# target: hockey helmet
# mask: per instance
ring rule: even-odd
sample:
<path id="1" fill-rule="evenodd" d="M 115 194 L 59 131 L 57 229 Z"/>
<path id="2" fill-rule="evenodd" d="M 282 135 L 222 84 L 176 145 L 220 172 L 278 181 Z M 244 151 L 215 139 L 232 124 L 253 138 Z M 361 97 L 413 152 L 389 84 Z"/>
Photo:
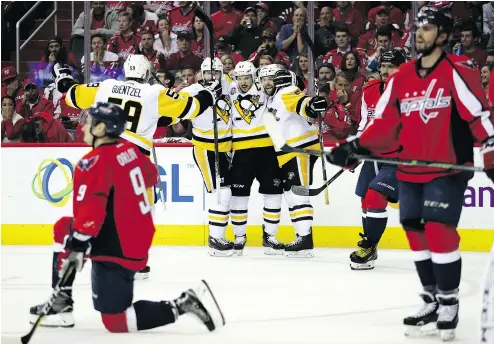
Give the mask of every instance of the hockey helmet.
<path id="1" fill-rule="evenodd" d="M 415 22 L 415 26 L 419 27 L 426 24 L 432 24 L 438 26 L 438 35 L 445 33 L 451 34 L 453 30 L 453 20 L 450 15 L 450 14 L 436 7 L 422 7 L 418 13 Z"/>
<path id="2" fill-rule="evenodd" d="M 252 76 L 254 82 L 256 74 L 256 69 L 254 65 L 249 61 L 240 61 L 235 67 L 234 71 L 234 75 L 235 77 L 244 76 Z"/>
<path id="3" fill-rule="evenodd" d="M 205 72 L 211 73 L 211 58 L 207 57 L 208 58 L 205 58 L 201 65 L 201 71 L 203 79 L 204 80 L 205 80 L 204 75 Z M 222 77 L 223 74 L 223 64 L 219 58 L 214 58 L 212 68 L 214 72 L 219 72 Z"/>
<path id="4" fill-rule="evenodd" d="M 406 54 L 402 48 L 394 48 L 392 49 L 384 52 L 381 56 L 379 61 L 380 63 L 387 62 L 393 64 L 394 66 L 398 66 L 406 62 L 407 61 Z"/>
<path id="5" fill-rule="evenodd" d="M 99 102 L 89 108 L 81 122 L 81 123 L 85 124 L 88 115 L 92 117 L 91 129 L 101 123 L 105 123 L 105 133 L 107 137 L 117 138 L 124 132 L 127 120 L 128 115 L 121 108 L 114 104 L 105 102 Z"/>
<path id="6" fill-rule="evenodd" d="M 280 89 L 286 87 L 294 85 L 294 79 L 291 73 L 283 67 L 277 64 L 272 64 L 264 66 L 260 69 L 259 75 L 259 79 L 261 82 L 261 88 L 262 86 L 262 82 L 263 78 L 270 77 L 268 78 L 273 78 L 274 82 L 275 90 L 274 95 Z"/>
<path id="7" fill-rule="evenodd" d="M 126 60 L 124 64 L 124 72 L 125 78 L 129 79 L 139 79 L 144 81 L 142 82 L 148 82 L 151 76 L 151 65 L 147 58 L 143 55 L 135 54 L 133 55 L 129 55 Z"/>

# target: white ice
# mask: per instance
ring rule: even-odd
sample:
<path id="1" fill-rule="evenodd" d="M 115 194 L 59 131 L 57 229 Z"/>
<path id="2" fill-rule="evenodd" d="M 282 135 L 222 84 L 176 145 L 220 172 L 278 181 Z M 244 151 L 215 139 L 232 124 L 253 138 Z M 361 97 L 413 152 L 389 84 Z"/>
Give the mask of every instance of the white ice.
<path id="1" fill-rule="evenodd" d="M 243 257 L 224 258 L 208 257 L 205 247 L 153 247 L 150 260 L 151 272 L 150 279 L 135 283 L 135 299 L 161 300 L 175 298 L 183 290 L 194 285 L 197 280 L 204 279 L 209 283 L 225 315 L 228 324 L 212 334 L 193 318 L 181 317 L 177 323 L 153 330 L 129 334 L 110 334 L 104 328 L 99 315 L 92 307 L 90 283 L 90 264 L 77 276 L 74 291 L 76 326 L 71 329 L 55 329 L 39 328 L 33 337 L 32 344 L 41 343 L 99 344 L 150 343 L 194 344 L 198 343 L 231 344 L 261 343 L 308 344 L 314 343 L 335 344 L 356 343 L 360 344 L 439 343 L 439 338 L 411 339 L 403 336 L 402 318 L 415 310 L 420 303 L 417 292 L 421 289 L 409 251 L 380 250 L 376 269 L 371 271 L 351 271 L 348 265 L 349 249 L 317 249 L 315 258 L 304 259 L 264 256 L 261 249 L 247 247 Z M 17 247 L 3 246 L 1 255 L 2 267 L 2 303 L 1 316 L 2 342 L 12 342 L 29 331 L 28 316 L 29 307 L 45 301 L 50 294 L 52 252 L 50 247 Z M 488 253 L 464 253 L 461 291 L 460 322 L 455 343 L 477 344 L 484 271 L 488 257 Z"/>

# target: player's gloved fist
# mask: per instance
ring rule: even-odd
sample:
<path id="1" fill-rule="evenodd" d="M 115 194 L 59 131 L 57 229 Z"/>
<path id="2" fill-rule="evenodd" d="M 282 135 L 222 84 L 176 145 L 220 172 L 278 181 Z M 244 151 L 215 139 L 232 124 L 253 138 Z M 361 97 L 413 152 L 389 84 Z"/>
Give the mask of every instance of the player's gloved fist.
<path id="1" fill-rule="evenodd" d="M 85 262 L 85 255 L 90 253 L 91 246 L 89 240 L 91 237 L 80 233 L 76 231 L 74 231 L 69 238 L 65 246 L 65 250 L 69 252 L 66 258 L 62 260 L 61 266 L 59 270 L 59 277 L 62 278 L 65 272 L 68 268 L 71 263 L 75 263 L 75 270 L 79 272 L 82 271 L 83 266 Z"/>
<path id="2" fill-rule="evenodd" d="M 350 169 L 354 169 L 358 165 L 359 161 L 353 156 L 356 154 L 368 155 L 370 152 L 360 146 L 358 138 L 354 138 L 350 141 L 344 141 L 340 143 L 333 149 L 329 152 L 324 155 L 329 163 Z"/>
<path id="3" fill-rule="evenodd" d="M 70 67 L 67 65 L 62 65 L 58 63 L 56 63 L 53 68 L 53 73 L 55 80 L 55 84 L 57 88 L 58 91 L 62 93 L 66 93 L 71 86 L 75 83 L 73 77 L 72 78 Z"/>
<path id="4" fill-rule="evenodd" d="M 311 98 L 308 103 L 307 106 L 307 115 L 312 118 L 316 118 L 318 115 L 318 113 L 325 112 L 328 106 L 328 103 L 325 97 L 318 96 L 314 96 L 316 97 Z"/>
<path id="5" fill-rule="evenodd" d="M 481 153 L 483 158 L 484 165 L 484 169 L 488 177 L 494 182 L 494 137 L 491 137 L 483 144 L 480 150 Z"/>
<path id="6" fill-rule="evenodd" d="M 203 84 L 204 88 L 212 94 L 214 100 L 218 99 L 221 96 L 222 92 L 222 88 L 220 83 L 216 80 L 210 81 L 212 80 L 208 81 L 205 81 Z"/>

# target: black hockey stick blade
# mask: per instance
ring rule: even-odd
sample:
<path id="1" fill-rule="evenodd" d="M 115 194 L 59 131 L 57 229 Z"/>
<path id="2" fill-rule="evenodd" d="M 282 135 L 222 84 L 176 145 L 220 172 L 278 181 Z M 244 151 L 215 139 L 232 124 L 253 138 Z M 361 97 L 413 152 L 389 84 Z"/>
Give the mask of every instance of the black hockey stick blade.
<path id="1" fill-rule="evenodd" d="M 60 293 L 62 288 L 65 284 L 70 276 L 75 272 L 75 264 L 73 261 L 68 267 L 64 274 L 55 287 L 53 292 L 50 298 L 47 302 L 45 308 L 41 314 L 33 325 L 29 333 L 22 337 L 21 338 L 21 344 L 27 344 L 31 341 L 32 337 L 44 318 L 51 310 L 54 302 Z"/>
<path id="2" fill-rule="evenodd" d="M 312 189 L 302 186 L 293 186 L 292 185 L 291 190 L 295 195 L 304 196 L 316 196 L 320 194 L 322 192 L 332 183 L 344 172 L 345 172 L 345 169 L 341 169 L 341 170 L 337 172 L 334 176 L 320 187 L 318 188 Z"/>
<path id="3" fill-rule="evenodd" d="M 307 30 L 307 28 L 303 28 L 301 32 L 303 41 L 307 44 L 313 55 L 314 62 L 316 58 L 314 54 L 315 52 L 315 47 L 314 43 L 311 38 Z"/>

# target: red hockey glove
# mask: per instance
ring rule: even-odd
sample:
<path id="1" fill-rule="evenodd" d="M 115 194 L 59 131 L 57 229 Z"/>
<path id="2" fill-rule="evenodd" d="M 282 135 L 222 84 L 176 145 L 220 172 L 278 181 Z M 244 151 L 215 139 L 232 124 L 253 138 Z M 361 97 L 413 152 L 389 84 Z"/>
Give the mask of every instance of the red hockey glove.
<path id="1" fill-rule="evenodd" d="M 491 137 L 484 143 L 480 150 L 481 153 L 483 158 L 484 165 L 484 169 L 487 175 L 493 182 L 494 184 L 494 137 Z"/>

